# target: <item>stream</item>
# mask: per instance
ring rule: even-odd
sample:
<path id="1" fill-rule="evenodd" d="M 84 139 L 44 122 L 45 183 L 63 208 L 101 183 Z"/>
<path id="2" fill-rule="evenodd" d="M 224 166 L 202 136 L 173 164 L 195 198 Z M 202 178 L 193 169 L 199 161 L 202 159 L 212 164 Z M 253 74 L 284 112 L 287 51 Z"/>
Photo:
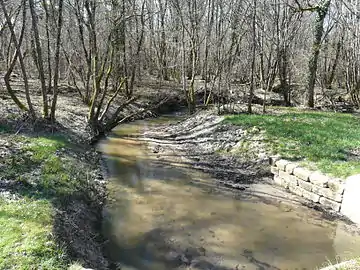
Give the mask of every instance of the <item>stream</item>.
<path id="1" fill-rule="evenodd" d="M 110 176 L 108 187 L 109 193 L 108 203 L 104 211 L 103 233 L 109 239 L 107 246 L 108 256 L 118 266 L 113 269 L 161 270 L 180 269 L 212 269 L 216 270 L 245 269 L 318 269 L 331 263 L 360 256 L 360 236 L 348 230 L 349 225 L 339 221 L 331 221 L 324 218 L 320 212 L 295 203 L 273 203 L 259 195 L 255 195 L 217 185 L 212 176 L 193 168 L 171 153 L 157 153 L 149 149 L 149 142 L 144 136 L 144 130 L 157 128 L 158 123 L 173 122 L 172 118 L 163 118 L 159 120 L 140 121 L 122 126 L 114 131 L 114 135 L 101 143 L 99 147 L 105 156 Z"/>

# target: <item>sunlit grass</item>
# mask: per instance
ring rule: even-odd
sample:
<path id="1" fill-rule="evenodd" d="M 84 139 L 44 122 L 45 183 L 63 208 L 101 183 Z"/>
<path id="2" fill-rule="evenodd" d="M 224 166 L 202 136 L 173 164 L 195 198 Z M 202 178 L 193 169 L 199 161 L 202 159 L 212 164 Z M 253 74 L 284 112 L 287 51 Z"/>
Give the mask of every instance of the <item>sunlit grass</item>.
<path id="1" fill-rule="evenodd" d="M 284 158 L 294 160 L 303 160 L 310 164 L 311 163 L 320 170 L 335 176 L 346 177 L 360 172 L 360 156 L 350 155 L 351 152 L 360 153 L 360 121 L 358 117 L 349 114 L 322 112 L 313 112 L 287 111 L 283 114 L 277 115 L 252 115 L 244 114 L 228 116 L 225 121 L 245 127 L 251 127 L 256 126 L 265 131 L 266 140 L 273 152 L 279 154 Z"/>
<path id="2" fill-rule="evenodd" d="M 0 198 L 0 269 L 65 269 L 66 260 L 63 251 L 55 243 L 51 236 L 52 228 L 52 210 L 51 203 L 46 200 L 25 198 L 10 200 Z"/>
<path id="3" fill-rule="evenodd" d="M 0 172 L 0 179 L 6 179 L 15 182 L 16 190 L 0 194 L 0 269 L 66 269 L 69 263 L 69 259 L 62 248 L 60 243 L 55 241 L 53 234 L 53 227 L 54 207 L 61 198 L 68 197 L 84 188 L 87 180 L 87 164 L 66 153 L 67 149 L 73 148 L 64 137 L 58 136 L 37 137 L 15 136 L 11 135 L 11 140 L 16 140 L 20 148 L 13 153 L 4 157 L 1 161 L 5 166 Z"/>

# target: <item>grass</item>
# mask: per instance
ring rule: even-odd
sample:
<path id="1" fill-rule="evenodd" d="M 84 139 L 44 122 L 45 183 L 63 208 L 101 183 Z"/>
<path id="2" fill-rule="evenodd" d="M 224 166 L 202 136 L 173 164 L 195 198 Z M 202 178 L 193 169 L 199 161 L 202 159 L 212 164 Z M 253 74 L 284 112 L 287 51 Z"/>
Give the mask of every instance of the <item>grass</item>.
<path id="1" fill-rule="evenodd" d="M 12 200 L 0 199 L 0 269 L 66 269 L 67 260 L 63 250 L 57 246 L 51 236 L 52 228 L 52 210 L 51 203 L 46 200 L 26 198 Z"/>
<path id="2" fill-rule="evenodd" d="M 0 179 L 10 180 L 14 185 L 14 189 L 0 195 L 0 269 L 66 269 L 70 262 L 65 251 L 53 236 L 54 226 L 55 205 L 63 198 L 81 191 L 87 179 L 87 164 L 69 155 L 65 152 L 73 146 L 62 136 L 30 137 L 10 135 L 6 140 L 11 140 L 18 146 L 16 151 L 0 160 L 5 166 L 0 172 Z"/>
<path id="3" fill-rule="evenodd" d="M 225 119 L 230 123 L 248 128 L 256 126 L 265 131 L 266 141 L 273 152 L 280 155 L 284 158 L 294 160 L 302 160 L 306 164 L 314 169 L 318 169 L 323 172 L 338 177 L 346 177 L 355 174 L 360 173 L 360 156 L 355 155 L 360 153 L 360 119 L 354 115 L 348 114 L 324 112 L 303 112 L 291 110 L 278 115 L 252 115 L 244 114 L 228 116 Z"/>
<path id="4" fill-rule="evenodd" d="M 360 258 L 356 258 L 354 259 L 345 261 L 341 263 L 342 262 L 338 262 L 337 264 L 328 263 L 330 264 L 324 269 L 338 270 L 359 270 L 360 268 Z M 325 268 L 321 268 L 323 269 Z"/>

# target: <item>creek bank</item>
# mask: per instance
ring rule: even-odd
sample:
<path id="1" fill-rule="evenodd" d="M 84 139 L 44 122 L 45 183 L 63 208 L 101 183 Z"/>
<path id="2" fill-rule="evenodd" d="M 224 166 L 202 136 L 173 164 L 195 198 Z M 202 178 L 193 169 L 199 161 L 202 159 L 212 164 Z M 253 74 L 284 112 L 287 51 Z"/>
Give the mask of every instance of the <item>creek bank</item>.
<path id="1" fill-rule="evenodd" d="M 153 153 L 157 154 L 159 159 L 163 158 L 167 154 L 172 153 L 181 159 L 187 166 L 202 170 L 214 177 L 219 185 L 235 188 L 241 190 L 249 190 L 256 189 L 261 186 L 272 189 L 268 184 L 271 180 L 272 175 L 269 169 L 269 156 L 265 147 L 261 139 L 262 134 L 253 134 L 258 132 L 251 129 L 242 129 L 236 126 L 223 122 L 224 117 L 216 114 L 215 109 L 212 109 L 204 111 L 200 111 L 194 115 L 174 123 L 159 124 L 144 133 L 145 140 L 148 141 Z M 289 194 L 288 198 L 293 197 Z"/>
<path id="2" fill-rule="evenodd" d="M 9 213 L 16 208 L 21 212 L 28 212 L 26 205 L 36 205 L 37 210 L 33 212 L 34 217 L 20 216 L 12 218 L 7 217 L 1 220 L 3 226 L 19 232 L 12 235 L 14 239 L 19 238 L 16 249 L 10 247 L 13 242 L 9 241 L 0 254 L 0 268 L 8 269 L 12 267 L 28 269 L 46 267 L 53 269 L 64 269 L 73 262 L 78 261 L 82 266 L 97 269 L 108 269 L 109 263 L 103 252 L 103 238 L 101 234 L 102 210 L 106 197 L 106 185 L 101 168 L 101 156 L 91 147 L 86 144 L 87 137 L 85 116 L 87 112 L 86 106 L 79 106 L 81 101 L 71 96 L 61 96 L 59 100 L 57 117 L 59 122 L 54 125 L 41 120 L 30 122 L 26 115 L 13 105 L 10 99 L 0 97 L 0 165 L 1 169 L 0 178 L 0 208 Z M 33 97 L 35 107 L 40 107 L 40 97 Z M 37 236 L 32 235 L 33 226 L 42 226 L 41 232 L 33 231 Z M 29 228 L 16 225 L 29 222 Z M 20 248 L 21 253 L 11 252 Z M 20 236 L 26 233 L 27 237 Z M 29 240 L 33 245 L 28 245 Z M 32 225 L 35 221 L 38 225 Z"/>
<path id="3" fill-rule="evenodd" d="M 154 130 L 150 129 L 144 135 L 150 143 L 153 153 L 157 154 L 160 160 L 166 153 L 173 151 L 186 160 L 187 166 L 199 169 L 212 175 L 220 185 L 255 194 L 260 191 L 275 195 L 270 197 L 279 202 L 291 201 L 302 204 L 322 212 L 324 217 L 328 219 L 341 219 L 351 224 L 338 210 L 338 198 L 330 192 L 326 193 L 321 200 L 322 204 L 316 203 L 322 196 L 316 196 L 316 202 L 309 197 L 298 196 L 294 193 L 290 193 L 284 188 L 274 185 L 273 172 L 269 164 L 274 154 L 266 143 L 264 132 L 257 127 L 244 128 L 223 121 L 225 117 L 217 115 L 215 108 L 207 111 L 200 111 L 194 115 L 173 123 L 158 126 Z M 268 108 L 276 113 L 276 109 Z M 262 108 L 255 107 L 256 111 Z M 337 181 L 338 186 L 343 186 Z M 321 192 L 325 191 L 319 187 Z M 277 195 L 279 191 L 281 196 Z"/>
<path id="4" fill-rule="evenodd" d="M 42 248 L 48 248 L 50 243 L 52 252 L 48 259 L 57 262 L 51 265 L 51 269 L 63 269 L 73 262 L 78 262 L 72 266 L 76 268 L 86 267 L 94 269 L 108 269 L 111 265 L 105 254 L 104 245 L 106 241 L 101 233 L 103 206 L 107 197 L 106 182 L 107 175 L 101 154 L 90 144 L 93 134 L 88 128 L 86 118 L 88 109 L 71 89 L 60 87 L 61 94 L 58 98 L 57 123 L 52 124 L 40 119 L 31 122 L 27 115 L 17 108 L 5 92 L 0 91 L 0 168 L 2 172 L 0 176 L 0 206 L 7 207 L 11 205 L 17 207 L 25 201 L 36 204 L 45 201 L 46 206 L 40 212 L 48 217 L 47 221 L 42 221 L 42 216 L 37 217 L 36 221 L 45 225 L 42 234 L 44 241 Z M 127 122 L 150 117 L 155 117 L 159 114 L 171 110 L 176 105 L 179 109 L 183 104 L 185 100 L 177 97 L 178 92 L 173 91 L 161 105 L 156 105 L 163 100 L 170 86 L 173 90 L 175 86 L 164 84 L 160 90 L 154 89 L 158 86 L 149 84 L 143 90 L 139 85 L 139 99 L 128 107 L 122 112 L 123 116 L 132 115 Z M 23 259 L 29 261 L 22 265 L 22 260 L 18 260 L 10 253 L 0 253 L 0 257 L 8 258 L 5 264 L 28 268 L 37 268 L 48 262 L 40 260 L 24 247 Z M 40 94 L 36 88 L 37 81 L 30 81 L 33 89 L 32 101 L 36 111 L 41 111 L 42 103 Z M 26 99 L 19 81 L 15 90 L 20 99 Z M 6 225 L 9 222 L 5 219 L 0 221 Z"/>
<path id="5" fill-rule="evenodd" d="M 109 220 L 112 225 L 109 232 L 112 236 L 113 258 L 123 265 L 139 267 L 140 262 L 158 264 L 170 262 L 176 264 L 162 269 L 174 269 L 180 265 L 184 267 L 196 262 L 198 257 L 213 264 L 213 269 L 235 269 L 237 264 L 239 269 L 247 263 L 240 258 L 249 251 L 254 255 L 249 259 L 253 264 L 254 258 L 268 264 L 261 264 L 268 270 L 274 259 L 273 253 L 269 262 L 258 254 L 260 249 L 271 253 L 272 248 L 277 250 L 276 255 L 283 249 L 285 258 L 288 250 L 296 251 L 304 243 L 308 242 L 309 246 L 300 248 L 309 252 L 294 260 L 300 265 L 308 263 L 313 255 L 317 259 L 322 257 L 318 252 L 329 251 L 330 256 L 335 262 L 335 254 L 343 254 L 340 247 L 343 239 L 342 233 L 348 230 L 348 226 L 341 222 L 328 220 L 323 217 L 322 213 L 302 206 L 302 199 L 272 185 L 267 184 L 266 179 L 271 182 L 271 177 L 263 177 L 248 183 L 241 176 L 238 180 L 229 172 L 235 168 L 226 168 L 224 158 L 217 164 L 210 163 L 211 156 L 220 155 L 236 157 L 235 153 L 226 152 L 226 144 L 222 146 L 227 136 L 227 128 L 222 128 L 221 136 L 214 131 L 208 132 L 212 128 L 223 124 L 222 117 L 205 111 L 188 118 L 180 117 L 178 123 L 176 117 L 163 117 L 150 121 L 142 121 L 119 127 L 104 145 L 104 153 L 108 154 L 111 160 L 109 168 L 114 164 L 120 164 L 112 172 L 115 180 L 109 190 L 113 191 L 109 196 Z M 300 218 L 299 224 L 290 229 L 293 218 L 283 221 L 278 217 L 287 215 Z M 187 254 L 187 247 L 205 249 L 207 254 Z M 210 260 L 218 255 L 226 260 L 220 265 Z M 320 259 L 307 269 L 326 264 L 326 259 Z M 313 224 L 318 232 L 308 233 L 307 224 Z M 320 240 L 322 232 L 327 228 L 332 228 L 325 233 L 327 241 Z M 223 187 L 226 183 L 239 185 L 237 189 Z M 275 265 L 282 269 L 296 269 L 294 266 Z M 245 207 L 249 202 L 255 209 L 250 208 L 248 215 Z M 216 168 L 222 168 L 221 174 L 215 178 Z M 253 247 L 257 240 L 267 245 Z M 232 262 L 226 254 L 234 254 L 236 259 Z M 133 174 L 140 174 L 137 182 L 133 182 Z M 277 210 L 261 214 L 263 209 L 271 209 Z M 345 243 L 345 251 L 352 249 Z M 216 147 L 208 146 L 215 140 Z M 247 237 L 249 237 L 248 245 L 243 243 Z M 135 164 L 136 157 L 140 157 L 140 162 Z M 194 126 L 194 117 L 199 124 Z M 234 244 L 228 243 L 227 236 Z M 344 233 L 352 239 L 352 234 Z M 201 168 L 208 173 L 199 172 Z M 214 257 L 214 245 L 217 251 Z M 207 235 L 208 228 L 212 235 Z M 315 240 L 312 235 L 319 235 Z M 264 166 L 269 166 L 264 160 Z M 258 223 L 263 228 L 257 228 Z M 322 258 L 329 258 L 327 254 Z M 320 242 L 325 244 L 319 247 Z M 234 143 L 230 137 L 229 142 Z"/>
<path id="6" fill-rule="evenodd" d="M 360 265 L 359 260 L 358 260 L 352 259 L 354 260 L 351 260 L 343 262 L 333 265 L 331 265 L 321 269 L 319 270 L 356 270 L 360 269 Z"/>

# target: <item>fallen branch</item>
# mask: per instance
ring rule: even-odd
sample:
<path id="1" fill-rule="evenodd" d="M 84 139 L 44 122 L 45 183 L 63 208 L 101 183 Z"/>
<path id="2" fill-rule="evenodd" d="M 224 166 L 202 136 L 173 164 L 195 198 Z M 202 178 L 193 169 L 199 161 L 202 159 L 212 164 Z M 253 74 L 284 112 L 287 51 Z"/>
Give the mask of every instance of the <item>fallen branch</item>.
<path id="1" fill-rule="evenodd" d="M 144 108 L 139 111 L 135 112 L 115 121 L 116 122 L 111 123 L 111 122 L 106 126 L 106 130 L 109 131 L 116 127 L 118 125 L 125 122 L 134 117 L 140 114 L 151 111 L 157 108 L 169 100 L 168 96 L 158 103 L 148 108 Z"/>

